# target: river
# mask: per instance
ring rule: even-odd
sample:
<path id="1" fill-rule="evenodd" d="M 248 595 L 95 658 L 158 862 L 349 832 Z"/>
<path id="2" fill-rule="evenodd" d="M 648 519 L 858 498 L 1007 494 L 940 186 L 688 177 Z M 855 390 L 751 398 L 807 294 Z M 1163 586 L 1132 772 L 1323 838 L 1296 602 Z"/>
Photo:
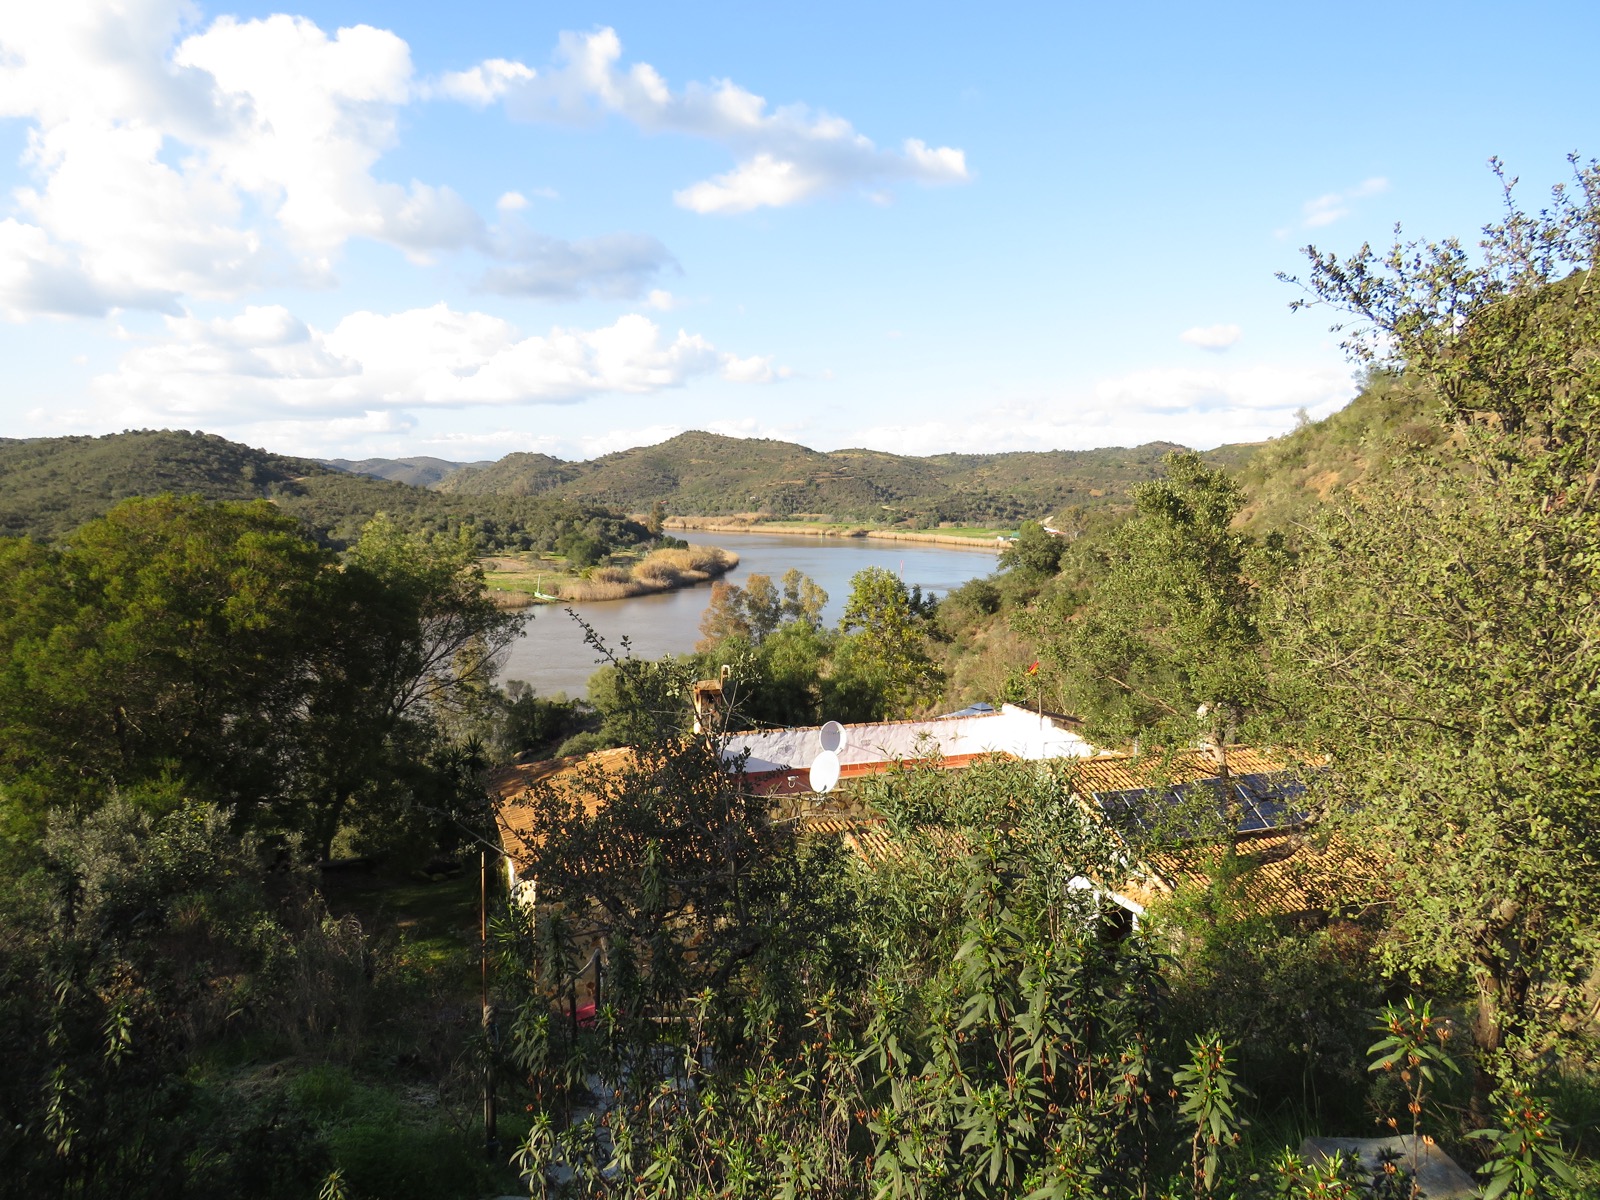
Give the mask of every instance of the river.
<path id="1" fill-rule="evenodd" d="M 873 565 L 891 570 L 912 584 L 941 595 L 971 579 L 991 574 L 998 567 L 994 550 L 879 539 L 766 535 L 688 531 L 682 535 L 691 543 L 721 546 L 740 555 L 740 565 L 726 578 L 741 585 L 752 572 L 768 575 L 776 582 L 789 568 L 797 568 L 829 593 L 824 622 L 834 626 L 841 617 L 853 574 Z M 711 584 L 625 600 L 571 605 L 620 656 L 622 638 L 628 637 L 634 657 L 651 658 L 690 652 L 699 636 L 698 627 L 708 603 Z M 559 604 L 526 610 L 534 615 L 524 625 L 524 635 L 514 642 L 499 675 L 502 681 L 521 678 L 543 695 L 582 696 L 596 664 L 596 653 L 584 643 L 582 631 Z"/>

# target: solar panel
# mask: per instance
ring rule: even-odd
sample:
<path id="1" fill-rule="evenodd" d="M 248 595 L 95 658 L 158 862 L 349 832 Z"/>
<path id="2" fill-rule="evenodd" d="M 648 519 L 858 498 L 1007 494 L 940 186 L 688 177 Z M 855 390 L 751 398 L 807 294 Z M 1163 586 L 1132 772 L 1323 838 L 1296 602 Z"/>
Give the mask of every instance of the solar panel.
<path id="1" fill-rule="evenodd" d="M 1095 792 L 1090 796 L 1114 826 L 1125 833 L 1149 834 L 1157 832 L 1181 838 L 1202 836 L 1207 822 L 1201 814 L 1226 819 L 1229 807 L 1221 780 L 1213 778 L 1165 788 L 1140 788 Z M 1309 816 L 1299 802 L 1307 790 L 1304 783 L 1286 772 L 1233 776 L 1228 785 L 1238 809 L 1238 833 L 1259 832 L 1303 822 Z"/>

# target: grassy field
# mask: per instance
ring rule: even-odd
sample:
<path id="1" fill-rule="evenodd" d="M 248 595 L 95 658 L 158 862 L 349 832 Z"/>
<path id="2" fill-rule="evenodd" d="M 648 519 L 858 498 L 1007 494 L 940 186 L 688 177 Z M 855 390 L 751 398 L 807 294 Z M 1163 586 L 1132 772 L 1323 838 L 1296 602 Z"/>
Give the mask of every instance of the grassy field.
<path id="1" fill-rule="evenodd" d="M 480 560 L 488 589 L 510 600 L 516 600 L 518 605 L 549 602 L 537 599 L 535 592 L 542 592 L 551 597 L 559 597 L 562 581 L 579 579 L 579 575 L 560 554 L 523 553 L 494 555 Z M 637 561 L 643 555 L 624 552 L 608 557 L 608 564 L 630 560 Z"/>

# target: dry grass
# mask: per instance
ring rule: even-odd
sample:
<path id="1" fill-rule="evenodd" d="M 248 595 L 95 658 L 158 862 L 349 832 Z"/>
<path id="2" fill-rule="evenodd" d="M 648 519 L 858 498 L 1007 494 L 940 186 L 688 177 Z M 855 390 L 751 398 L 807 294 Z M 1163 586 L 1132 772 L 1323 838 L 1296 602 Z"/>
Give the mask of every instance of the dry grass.
<path id="1" fill-rule="evenodd" d="M 694 546 L 687 549 L 662 549 L 653 552 L 629 570 L 613 567 L 593 570 L 588 579 L 564 580 L 559 583 L 559 594 L 564 601 L 600 601 L 621 599 L 694 585 L 719 577 L 736 566 L 739 560 L 737 555 L 719 548 Z"/>
<path id="2" fill-rule="evenodd" d="M 515 610 L 530 607 L 534 602 L 534 598 L 529 592 L 513 591 L 489 590 L 488 596 L 492 604 L 498 609 Z"/>

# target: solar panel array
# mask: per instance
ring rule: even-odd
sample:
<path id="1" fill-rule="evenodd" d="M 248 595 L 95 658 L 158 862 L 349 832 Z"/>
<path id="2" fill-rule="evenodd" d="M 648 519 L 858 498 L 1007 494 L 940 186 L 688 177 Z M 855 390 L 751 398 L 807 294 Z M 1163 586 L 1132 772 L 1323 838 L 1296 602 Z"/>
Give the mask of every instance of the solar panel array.
<path id="1" fill-rule="evenodd" d="M 1205 832 L 1198 810 L 1208 810 L 1224 821 L 1229 812 L 1229 792 L 1239 811 L 1238 833 L 1253 833 L 1301 823 L 1309 816 L 1299 803 L 1306 790 L 1305 784 L 1287 772 L 1231 776 L 1225 792 L 1222 781 L 1214 778 L 1166 788 L 1139 788 L 1092 793 L 1092 798 L 1115 827 L 1127 833 L 1149 834 L 1158 832 L 1176 837 L 1199 836 Z"/>

